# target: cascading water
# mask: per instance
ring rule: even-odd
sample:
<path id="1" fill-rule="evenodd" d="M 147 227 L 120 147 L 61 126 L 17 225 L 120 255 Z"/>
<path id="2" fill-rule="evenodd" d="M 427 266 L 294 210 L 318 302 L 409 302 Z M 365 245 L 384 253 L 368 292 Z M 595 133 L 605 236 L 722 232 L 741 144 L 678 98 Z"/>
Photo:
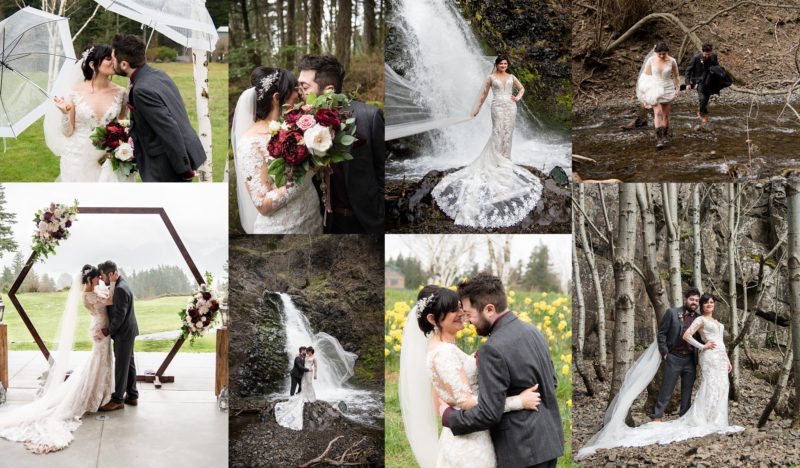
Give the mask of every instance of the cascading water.
<path id="1" fill-rule="evenodd" d="M 411 58 L 402 80 L 388 76 L 386 82 L 387 96 L 407 94 L 406 89 L 414 90 L 412 98 L 423 110 L 414 113 L 419 116 L 421 131 L 427 125 L 428 130 L 441 127 L 443 122 L 462 122 L 443 127 L 432 136 L 432 147 L 413 158 L 387 161 L 386 174 L 389 179 L 419 179 L 431 170 L 441 170 L 465 166 L 476 158 L 488 140 L 491 132 L 490 95 L 476 118 L 466 120 L 476 104 L 486 78 L 492 70 L 493 61 L 483 55 L 481 48 L 467 23 L 448 0 L 395 0 L 395 29 L 401 36 Z M 571 146 L 568 139 L 560 135 L 549 135 L 532 114 L 519 111 L 512 149 L 512 158 L 515 163 L 533 166 L 545 172 L 558 165 L 566 169 L 571 166 Z M 392 116 L 393 109 L 387 97 L 387 126 L 413 124 L 400 115 Z M 399 114 L 412 112 L 399 106 L 393 110 Z M 534 119 L 533 126 L 528 119 Z"/>
<path id="2" fill-rule="evenodd" d="M 345 351 L 336 338 L 324 332 L 313 334 L 308 320 L 304 313 L 296 307 L 288 294 L 280 293 L 284 311 L 284 325 L 286 336 L 286 351 L 290 357 L 287 367 L 287 378 L 285 386 L 285 395 L 288 395 L 290 386 L 289 372 L 301 346 L 312 346 L 315 350 L 315 357 L 317 364 L 317 379 L 313 381 L 316 398 L 333 404 L 344 402 L 347 407 L 345 415 L 363 423 L 373 424 L 377 420 L 383 418 L 383 406 L 379 396 L 371 392 L 351 387 L 345 384 L 354 374 L 354 366 L 357 359 L 357 354 Z"/>

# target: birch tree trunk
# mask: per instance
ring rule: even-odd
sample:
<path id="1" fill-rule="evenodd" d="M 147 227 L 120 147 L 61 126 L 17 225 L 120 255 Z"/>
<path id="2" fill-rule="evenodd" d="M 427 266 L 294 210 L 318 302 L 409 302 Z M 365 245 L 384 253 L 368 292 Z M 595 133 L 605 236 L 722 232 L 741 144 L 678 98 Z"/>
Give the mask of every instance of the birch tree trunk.
<path id="1" fill-rule="evenodd" d="M 728 290 L 731 320 L 731 333 L 735 338 L 739 333 L 737 303 L 735 255 L 736 247 L 736 189 L 734 184 L 728 184 L 727 188 L 728 214 L 728 226 L 729 236 L 727 249 L 728 265 Z M 733 400 L 737 400 L 739 376 L 739 349 L 738 347 L 733 350 L 731 362 L 732 362 L 733 369 L 730 375 L 730 395 Z"/>
<path id="2" fill-rule="evenodd" d="M 669 268 L 668 266 L 670 285 L 670 305 L 675 308 L 683 304 L 681 277 L 680 252 L 680 235 L 678 222 L 677 203 L 677 184 L 673 183 L 664 183 L 662 186 L 662 202 L 665 214 L 665 218 L 668 231 L 668 246 L 667 251 Z"/>
<path id="3" fill-rule="evenodd" d="M 642 218 L 643 244 L 643 260 L 644 266 L 645 288 L 655 313 L 656 323 L 660 323 L 664 313 L 668 308 L 668 301 L 666 291 L 661 279 L 657 258 L 656 226 L 651 196 L 647 185 L 642 183 L 636 183 L 636 194 Z"/>
<path id="4" fill-rule="evenodd" d="M 605 381 L 607 373 L 607 363 L 606 332 L 605 323 L 606 317 L 605 313 L 603 292 L 598 270 L 595 260 L 594 252 L 588 238 L 582 213 L 585 213 L 585 184 L 577 184 L 578 194 L 578 201 L 580 209 L 577 221 L 578 234 L 580 238 L 585 258 L 589 267 L 596 299 L 597 315 L 598 349 L 598 353 L 597 372 L 599 380 Z"/>
<path id="5" fill-rule="evenodd" d="M 617 227 L 616 250 L 614 261 L 615 291 L 614 360 L 613 373 L 609 398 L 609 402 L 616 396 L 624 380 L 626 374 L 634 360 L 634 323 L 635 309 L 633 284 L 634 274 L 634 263 L 636 247 L 637 214 L 636 199 L 636 184 L 620 184 L 619 199 L 619 219 Z"/>
<path id="6" fill-rule="evenodd" d="M 576 245 L 577 239 L 573 237 L 572 248 L 573 284 L 575 309 L 577 312 L 577 337 L 573 341 L 573 364 L 585 386 L 588 396 L 593 396 L 595 392 L 593 380 L 586 372 L 583 360 L 583 353 L 585 337 L 585 304 L 581 279 L 580 266 L 577 255 L 577 250 Z M 575 210 L 571 211 L 572 232 L 575 232 Z"/>
<path id="7" fill-rule="evenodd" d="M 209 88 L 208 81 L 209 51 L 192 48 L 191 51 L 193 63 L 195 88 L 196 107 L 198 122 L 198 135 L 206 155 L 206 161 L 198 168 L 198 179 L 202 182 L 213 182 L 212 178 L 213 174 L 212 143 L 212 131 L 209 107 Z"/>
<path id="8" fill-rule="evenodd" d="M 691 190 L 692 196 L 692 201 L 690 211 L 692 225 L 693 243 L 694 250 L 693 255 L 693 286 L 699 290 L 701 294 L 703 293 L 702 280 L 702 248 L 700 230 L 700 183 L 694 183 Z"/>
<path id="9" fill-rule="evenodd" d="M 794 412 L 792 424 L 793 428 L 800 427 L 800 173 L 792 172 L 787 179 L 788 217 L 788 278 L 790 292 L 791 326 L 791 350 L 786 354 L 793 354 L 793 359 L 795 390 Z"/>

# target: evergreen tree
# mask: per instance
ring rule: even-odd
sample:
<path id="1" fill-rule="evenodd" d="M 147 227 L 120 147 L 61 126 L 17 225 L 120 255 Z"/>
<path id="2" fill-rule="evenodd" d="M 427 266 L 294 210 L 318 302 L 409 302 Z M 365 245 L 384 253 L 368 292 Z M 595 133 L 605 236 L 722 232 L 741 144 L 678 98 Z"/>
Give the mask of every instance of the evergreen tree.
<path id="1" fill-rule="evenodd" d="M 16 221 L 16 214 L 6 211 L 6 199 L 4 186 L 0 183 L 0 256 L 1 258 L 4 252 L 15 252 L 18 246 L 17 245 L 13 238 L 13 227 Z"/>
<path id="2" fill-rule="evenodd" d="M 560 292 L 561 290 L 560 280 L 554 271 L 550 262 L 548 247 L 540 243 L 533 250 L 529 259 L 526 271 L 520 283 L 527 289 L 532 291 L 549 292 L 553 291 Z"/>

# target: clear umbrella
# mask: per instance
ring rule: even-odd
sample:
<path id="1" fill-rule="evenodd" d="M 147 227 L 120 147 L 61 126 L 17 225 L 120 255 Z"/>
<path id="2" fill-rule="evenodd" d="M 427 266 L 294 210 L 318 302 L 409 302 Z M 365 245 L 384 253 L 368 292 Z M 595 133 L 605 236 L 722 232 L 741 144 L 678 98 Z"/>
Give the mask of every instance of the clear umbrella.
<path id="1" fill-rule="evenodd" d="M 205 6 L 204 0 L 94 0 L 108 10 L 134 20 L 159 32 L 182 46 L 209 51 L 214 51 L 218 38 L 218 34 L 211 18 Z"/>
<path id="2" fill-rule="evenodd" d="M 40 118 L 46 111 L 54 84 L 68 71 L 67 65 L 75 64 L 76 57 L 70 35 L 68 20 L 27 6 L 0 22 L 0 137 L 15 137 Z"/>

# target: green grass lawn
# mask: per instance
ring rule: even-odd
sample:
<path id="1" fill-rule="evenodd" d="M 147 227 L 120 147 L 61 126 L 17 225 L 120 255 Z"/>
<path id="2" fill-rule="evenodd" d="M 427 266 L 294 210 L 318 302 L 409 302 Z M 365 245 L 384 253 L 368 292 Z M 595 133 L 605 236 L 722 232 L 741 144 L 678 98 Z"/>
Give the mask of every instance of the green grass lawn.
<path id="1" fill-rule="evenodd" d="M 67 297 L 67 291 L 54 293 L 36 293 L 18 294 L 18 298 L 36 329 L 48 347 L 52 350 Z M 188 296 L 177 296 L 146 300 L 135 300 L 136 314 L 140 335 L 177 330 L 181 325 L 178 313 L 187 304 Z M 18 313 L 8 298 L 3 298 L 6 305 L 5 321 L 9 325 L 9 350 L 38 350 L 37 346 Z M 74 350 L 90 350 L 92 343 L 87 331 L 91 317 L 85 308 L 79 309 L 79 321 L 76 327 Z M 174 340 L 158 340 L 156 341 L 136 341 L 135 351 L 146 352 L 168 352 L 174 344 Z M 181 352 L 215 352 L 215 335 L 209 335 L 195 341 L 194 346 L 187 343 L 181 348 Z"/>
<path id="2" fill-rule="evenodd" d="M 43 118 L 26 129 L 17 139 L 6 139 L 7 151 L 0 154 L 0 180 L 10 182 L 53 182 L 59 175 L 59 158 L 51 153 L 45 144 L 43 132 Z M 228 144 L 228 64 L 210 63 L 209 68 L 210 105 L 212 128 L 213 179 L 216 183 L 222 181 Z M 152 65 L 164 71 L 173 79 L 180 90 L 191 122 L 196 129 L 197 125 L 195 94 L 192 65 L 184 63 L 165 63 Z M 115 77 L 114 82 L 127 88 L 127 78 Z"/>

